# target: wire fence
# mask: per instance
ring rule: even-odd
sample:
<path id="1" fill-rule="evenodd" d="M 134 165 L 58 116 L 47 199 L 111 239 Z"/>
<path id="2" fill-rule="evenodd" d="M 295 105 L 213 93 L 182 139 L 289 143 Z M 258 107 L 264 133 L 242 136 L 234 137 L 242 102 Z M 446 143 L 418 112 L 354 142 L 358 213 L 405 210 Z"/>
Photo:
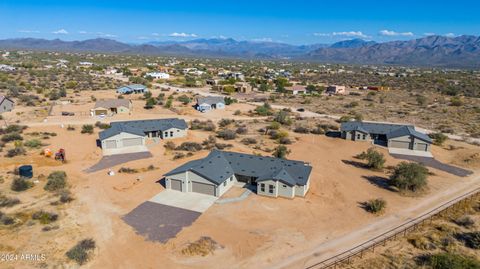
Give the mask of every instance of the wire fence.
<path id="1" fill-rule="evenodd" d="M 397 237 L 404 236 L 408 233 L 415 230 L 420 226 L 428 222 L 431 223 L 436 216 L 443 216 L 456 209 L 463 206 L 463 207 L 469 202 L 480 197 L 480 188 L 477 188 L 469 192 L 445 203 L 428 212 L 423 214 L 381 234 L 350 249 L 327 259 L 322 261 L 305 267 L 307 269 L 324 269 L 335 268 L 338 266 L 351 263 L 353 259 L 362 258 L 368 252 L 374 252 L 376 247 L 381 246 L 385 246 L 389 240 L 395 240 Z"/>

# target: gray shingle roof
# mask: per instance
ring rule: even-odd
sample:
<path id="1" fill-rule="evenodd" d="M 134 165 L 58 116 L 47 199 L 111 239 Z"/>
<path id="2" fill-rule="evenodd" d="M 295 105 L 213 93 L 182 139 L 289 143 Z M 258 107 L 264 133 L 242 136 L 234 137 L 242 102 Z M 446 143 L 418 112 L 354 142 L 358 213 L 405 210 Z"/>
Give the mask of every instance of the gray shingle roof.
<path id="1" fill-rule="evenodd" d="M 98 100 L 95 104 L 94 108 L 117 108 L 122 106 L 125 107 L 129 108 L 130 104 L 131 101 L 127 99 L 101 99 L 103 100 Z"/>
<path id="2" fill-rule="evenodd" d="M 431 143 L 433 141 L 426 134 L 416 131 L 413 125 L 388 124 L 386 123 L 362 122 L 356 121 L 349 121 L 341 124 L 341 131 L 360 131 L 366 133 L 387 135 L 387 139 L 409 135 L 413 136 L 426 142 Z"/>
<path id="3" fill-rule="evenodd" d="M 5 96 L 1 95 L 0 96 L 0 104 L 4 102 L 4 100 L 8 100 L 13 103 L 13 102 L 14 101 L 9 98 Z"/>
<path id="4" fill-rule="evenodd" d="M 203 159 L 192 161 L 180 166 L 169 172 L 164 176 L 172 175 L 188 171 L 196 173 L 218 185 L 222 183 L 232 175 L 237 174 L 245 176 L 257 177 L 257 181 L 270 180 L 281 181 L 291 186 L 298 185 L 302 186 L 306 184 L 311 173 L 312 167 L 305 162 L 281 159 L 277 158 L 259 156 L 241 153 L 213 150 L 208 156 Z"/>
<path id="5" fill-rule="evenodd" d="M 110 128 L 103 131 L 99 133 L 100 141 L 110 137 L 118 134 L 124 132 L 145 136 L 145 132 L 159 131 L 163 131 L 167 130 L 171 128 L 186 129 L 188 128 L 187 123 L 182 119 L 172 118 L 167 119 L 140 120 L 130 121 L 126 121 L 112 122 Z"/>
<path id="6" fill-rule="evenodd" d="M 122 125 L 115 125 L 99 133 L 99 140 L 103 140 L 121 133 L 124 132 L 141 136 L 145 136 L 145 133 L 141 130 Z"/>
<path id="7" fill-rule="evenodd" d="M 189 128 L 185 120 L 176 118 L 169 118 L 167 119 L 160 119 L 142 120 L 126 121 L 112 122 L 110 126 L 121 125 L 127 126 L 129 127 L 140 130 L 144 132 L 159 131 L 164 131 L 173 128 L 184 129 L 182 130 Z"/>
<path id="8" fill-rule="evenodd" d="M 220 103 L 225 103 L 224 98 L 225 97 L 217 96 L 208 96 L 204 97 L 198 97 L 197 100 L 197 104 L 201 104 L 205 103 L 210 105 Z"/>

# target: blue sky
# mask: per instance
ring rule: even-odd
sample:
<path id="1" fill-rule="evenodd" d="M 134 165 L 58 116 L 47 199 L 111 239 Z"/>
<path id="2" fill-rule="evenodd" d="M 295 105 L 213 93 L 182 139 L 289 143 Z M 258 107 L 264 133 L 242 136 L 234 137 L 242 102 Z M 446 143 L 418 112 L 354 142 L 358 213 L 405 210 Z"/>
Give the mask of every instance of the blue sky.
<path id="1" fill-rule="evenodd" d="M 334 1 L 311 1 L 299 0 L 293 1 L 249 0 L 231 1 L 188 1 L 147 1 L 139 0 L 133 1 L 111 0 L 49 1 L 0 0 L 0 38 L 32 37 L 53 39 L 78 40 L 100 37 L 110 38 L 126 42 L 138 43 L 150 41 L 183 40 L 197 38 L 230 37 L 240 40 L 268 40 L 296 44 L 331 43 L 344 39 L 359 38 L 379 41 L 402 40 L 422 37 L 429 34 L 450 35 L 458 35 L 467 34 L 480 35 L 480 2 L 476 1 L 413 0 L 391 1 L 356 1 L 352 0 Z"/>

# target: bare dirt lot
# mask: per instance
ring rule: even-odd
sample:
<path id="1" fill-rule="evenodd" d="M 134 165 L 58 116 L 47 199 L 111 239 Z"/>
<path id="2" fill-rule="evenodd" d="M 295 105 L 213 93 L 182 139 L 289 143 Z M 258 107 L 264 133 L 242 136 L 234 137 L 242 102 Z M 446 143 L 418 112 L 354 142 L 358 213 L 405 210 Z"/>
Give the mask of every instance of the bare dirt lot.
<path id="1" fill-rule="evenodd" d="M 25 132 L 44 131 L 57 133 L 45 141 L 51 149 L 66 148 L 68 162 L 63 164 L 39 155 L 39 150 L 31 150 L 27 156 L 10 159 L 2 157 L 1 165 L 5 180 L 0 186 L 5 193 L 19 197 L 21 204 L 3 211 L 7 213 L 18 211 L 27 213 L 43 207 L 59 212 L 58 229 L 42 232 L 43 225 L 36 223 L 29 225 L 28 215 L 23 224 L 14 228 L 0 229 L 1 248 L 18 252 L 38 250 L 47 254 L 46 264 L 51 267 L 68 263 L 64 253 L 80 239 L 91 237 L 96 240 L 97 248 L 92 259 L 85 267 L 96 268 L 152 268 L 160 266 L 167 268 L 226 268 L 263 268 L 276 265 L 288 257 L 316 247 L 317 245 L 383 219 L 393 218 L 399 212 L 427 201 L 430 197 L 466 184 L 471 184 L 478 175 L 480 166 L 472 162 L 455 163 L 467 167 L 477 172 L 471 177 L 459 178 L 432 168 L 433 175 L 429 178 L 429 190 L 420 197 L 407 197 L 382 187 L 378 182 L 388 176 L 381 172 L 374 172 L 352 165 L 347 161 L 356 161 L 353 157 L 372 146 L 366 143 L 356 143 L 323 136 L 291 134 L 298 141 L 289 147 L 292 151 L 288 158 L 308 161 L 313 167 L 310 190 L 305 198 L 285 199 L 273 199 L 252 194 L 246 199 L 237 203 L 215 204 L 194 222 L 165 244 L 151 242 L 136 233 L 122 218 L 138 206 L 164 189 L 158 182 L 164 173 L 187 161 L 208 155 L 208 151 L 203 150 L 181 160 L 172 160 L 172 153 L 165 149 L 162 142 L 151 148 L 153 157 L 116 166 L 112 170 L 117 171 L 121 166 L 141 170 L 135 174 L 119 173 L 109 177 L 104 170 L 88 174 L 81 172 L 101 159 L 101 150 L 95 146 L 98 129 L 92 135 L 80 134 L 80 127 L 72 132 L 58 126 L 38 126 L 28 128 Z M 30 190 L 17 194 L 8 189 L 12 176 L 5 173 L 24 163 L 33 163 L 35 176 L 57 170 L 64 170 L 68 175 L 68 181 L 75 200 L 65 205 L 55 206 L 50 203 L 58 198 L 42 190 L 46 180 L 40 177 L 40 182 Z M 458 162 L 458 156 L 472 156 L 478 152 L 478 147 L 458 142 L 449 142 L 444 148 L 434 147 L 433 154 L 446 163 Z M 222 247 L 209 256 L 184 256 L 180 251 L 189 243 L 197 240 L 203 236 L 209 236 Z M 365 212 L 358 203 L 378 197 L 384 198 L 388 204 L 385 214 L 380 218 Z M 200 131 L 189 131 L 188 137 L 174 141 L 177 145 L 184 141 L 202 142 L 211 133 Z M 258 151 L 237 141 L 227 141 L 234 146 L 230 150 L 252 153 Z M 15 264 L 12 268 L 30 268 L 41 264 L 24 262 Z M 389 157 L 386 150 L 380 149 L 387 159 L 387 166 L 394 165 L 400 161 Z M 144 169 L 152 164 L 154 169 Z M 452 150 L 449 145 L 460 149 Z"/>

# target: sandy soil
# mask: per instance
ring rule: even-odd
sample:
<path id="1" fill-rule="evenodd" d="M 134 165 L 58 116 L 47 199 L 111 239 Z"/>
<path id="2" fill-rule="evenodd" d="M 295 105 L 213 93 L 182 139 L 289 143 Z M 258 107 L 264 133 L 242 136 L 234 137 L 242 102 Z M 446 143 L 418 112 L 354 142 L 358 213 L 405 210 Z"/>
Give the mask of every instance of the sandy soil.
<path id="1" fill-rule="evenodd" d="M 59 169 L 66 171 L 76 200 L 64 206 L 54 207 L 48 203 L 56 198 L 45 194 L 42 180 L 35 188 L 19 195 L 23 203 L 8 210 L 32 210 L 44 202 L 46 207 L 60 212 L 59 229 L 42 233 L 40 224 L 24 225 L 0 235 L 2 245 L 12 248 L 16 251 L 45 251 L 48 257 L 47 264 L 52 267 L 67 262 L 64 253 L 79 240 L 88 237 L 94 238 L 98 245 L 93 260 L 85 267 L 94 268 L 170 268 L 224 268 L 228 264 L 230 268 L 263 268 L 276 265 L 288 256 L 311 249 L 322 243 L 378 221 L 378 217 L 372 216 L 359 207 L 359 203 L 372 198 L 382 197 L 389 203 L 384 218 L 395 216 L 401 210 L 412 207 L 434 195 L 469 182 L 471 178 L 456 178 L 440 171 L 433 171 L 435 175 L 431 177 L 429 191 L 421 197 L 406 197 L 372 184 L 367 177 L 386 177 L 384 173 L 374 172 L 348 164 L 342 161 L 355 161 L 353 156 L 371 147 L 366 143 L 359 143 L 312 135 L 294 135 L 299 141 L 288 147 L 293 151 L 288 158 L 310 162 L 314 168 L 312 173 L 310 190 L 305 198 L 285 199 L 275 199 L 253 195 L 241 202 L 222 205 L 215 204 L 191 226 L 181 231 L 176 238 L 163 245 L 147 241 L 121 220 L 121 217 L 143 202 L 164 189 L 158 182 L 164 173 L 184 162 L 208 155 L 207 151 L 198 152 L 191 157 L 173 161 L 173 155 L 165 150 L 161 143 L 152 147 L 153 158 L 131 162 L 113 168 L 117 170 L 122 166 L 140 169 L 153 164 L 157 169 L 136 174 L 118 174 L 110 178 L 104 170 L 88 175 L 80 172 L 101 159 L 101 150 L 95 147 L 96 135 L 82 135 L 79 130 L 68 131 L 57 126 L 30 127 L 26 132 L 41 131 L 55 132 L 59 135 L 48 139 L 49 147 L 55 150 L 63 146 L 67 151 L 68 164 L 63 165 L 37 155 L 39 151 L 32 151 L 33 158 L 27 157 L 8 160 L 2 157 L 2 171 L 10 171 L 16 165 L 33 162 L 36 175 Z M 203 236 L 209 236 L 223 247 L 212 255 L 204 257 L 185 257 L 180 252 L 185 245 L 196 240 Z M 177 145 L 184 141 L 202 142 L 210 133 L 190 130 L 188 137 L 174 141 Z M 456 151 L 434 147 L 434 152 L 441 160 L 454 161 Z M 232 150 L 251 153 L 255 150 L 236 142 L 227 141 L 235 146 Z M 479 149 L 466 144 L 455 142 L 473 152 Z M 31 263 L 15 264 L 15 268 L 30 268 Z M 387 157 L 387 165 L 394 165 L 400 161 Z M 1 185 L 2 189 L 8 189 L 9 178 Z M 380 150 L 387 155 L 386 149 Z"/>

